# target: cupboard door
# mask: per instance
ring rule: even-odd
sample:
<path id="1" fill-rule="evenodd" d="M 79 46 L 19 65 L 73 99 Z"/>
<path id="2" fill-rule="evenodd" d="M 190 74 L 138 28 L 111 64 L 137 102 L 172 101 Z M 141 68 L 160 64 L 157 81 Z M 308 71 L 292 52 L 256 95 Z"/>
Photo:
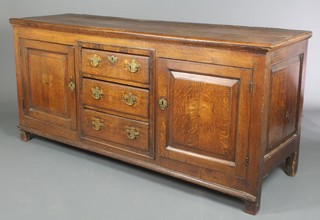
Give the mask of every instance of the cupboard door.
<path id="1" fill-rule="evenodd" d="M 76 109 L 75 86 L 74 63 L 74 49 L 72 46 L 68 46 L 31 40 L 21 40 L 21 51 L 23 67 L 22 71 L 23 85 L 24 113 L 27 117 L 64 128 L 76 130 Z"/>
<path id="2" fill-rule="evenodd" d="M 231 175 L 245 178 L 248 147 L 249 113 L 251 99 L 250 86 L 252 75 L 252 70 L 240 68 L 222 66 L 175 60 L 158 59 L 157 84 L 157 117 L 156 126 L 158 154 L 163 157 L 201 167 L 206 168 Z"/>

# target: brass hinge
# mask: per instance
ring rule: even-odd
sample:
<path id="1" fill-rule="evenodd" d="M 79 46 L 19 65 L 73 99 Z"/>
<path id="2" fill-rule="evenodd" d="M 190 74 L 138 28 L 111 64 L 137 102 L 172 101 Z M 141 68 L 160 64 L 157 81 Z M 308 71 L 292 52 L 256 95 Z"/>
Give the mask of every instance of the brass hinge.
<path id="1" fill-rule="evenodd" d="M 249 165 L 249 157 L 247 156 L 245 160 L 245 167 L 248 167 Z"/>
<path id="2" fill-rule="evenodd" d="M 250 81 L 249 88 L 249 92 L 252 93 L 253 91 L 253 83 L 254 82 Z"/>

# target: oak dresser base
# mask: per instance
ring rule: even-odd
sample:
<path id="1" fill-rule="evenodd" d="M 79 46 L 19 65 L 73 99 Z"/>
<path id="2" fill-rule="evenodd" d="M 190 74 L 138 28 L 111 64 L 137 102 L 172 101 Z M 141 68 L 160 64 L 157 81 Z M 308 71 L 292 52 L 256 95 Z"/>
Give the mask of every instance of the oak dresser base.
<path id="1" fill-rule="evenodd" d="M 48 16 L 16 19 L 9 19 L 14 28 L 17 86 L 18 92 L 20 139 L 26 142 L 34 135 L 44 137 L 79 148 L 152 170 L 224 193 L 244 200 L 246 213 L 254 215 L 259 211 L 263 178 L 274 168 L 285 163 L 285 172 L 289 177 L 297 173 L 300 142 L 301 122 L 308 39 L 312 32 L 293 30 L 155 21 L 150 21 L 86 15 L 64 14 Z"/>

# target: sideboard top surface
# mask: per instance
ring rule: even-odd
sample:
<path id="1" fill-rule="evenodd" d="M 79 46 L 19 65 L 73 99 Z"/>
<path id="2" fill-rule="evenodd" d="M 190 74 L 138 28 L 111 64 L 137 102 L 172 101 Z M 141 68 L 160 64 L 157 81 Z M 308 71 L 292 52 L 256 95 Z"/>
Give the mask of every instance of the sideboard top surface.
<path id="1" fill-rule="evenodd" d="M 76 33 L 94 34 L 98 35 L 123 34 L 134 37 L 139 37 L 170 41 L 176 41 L 188 44 L 204 44 L 225 47 L 236 47 L 244 48 L 248 50 L 258 50 L 267 51 L 311 37 L 312 32 L 308 31 L 282 29 L 274 28 L 248 27 L 243 26 L 221 25 L 176 22 L 147 20 L 142 20 L 112 17 L 78 14 L 62 14 L 56 15 L 22 18 L 14 18 L 10 19 L 11 23 L 17 25 L 23 25 L 46 29 Z"/>

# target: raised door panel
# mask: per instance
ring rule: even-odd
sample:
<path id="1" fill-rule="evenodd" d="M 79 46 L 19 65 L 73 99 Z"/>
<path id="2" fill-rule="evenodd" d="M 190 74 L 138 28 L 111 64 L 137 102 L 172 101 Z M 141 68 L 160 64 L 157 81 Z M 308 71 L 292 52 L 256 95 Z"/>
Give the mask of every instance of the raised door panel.
<path id="1" fill-rule="evenodd" d="M 158 107 L 157 127 L 159 154 L 164 157 L 194 165 L 241 177 L 245 177 L 246 173 L 245 163 L 248 149 L 249 112 L 251 95 L 250 94 L 251 70 L 182 61 L 159 59 L 158 65 L 157 86 L 157 98 L 162 99 L 166 101 L 167 107 L 162 110 Z"/>
<path id="2" fill-rule="evenodd" d="M 204 76 L 172 71 L 170 86 L 174 91 L 170 98 L 171 107 L 170 111 L 173 120 L 170 121 L 171 132 L 169 133 L 172 144 L 184 150 L 200 154 L 223 158 L 229 160 L 233 160 L 234 156 L 235 142 L 235 135 L 237 103 L 239 88 L 239 80 L 233 79 L 227 79 L 209 76 Z M 179 101 L 183 99 L 185 101 Z"/>
<path id="3" fill-rule="evenodd" d="M 301 75 L 301 65 L 300 56 L 296 56 L 278 63 L 272 66 L 271 96 L 271 105 L 269 127 L 269 139 L 268 150 L 270 151 L 276 147 L 287 138 L 294 134 L 297 129 L 297 125 L 298 109 L 299 105 L 298 101 L 299 93 L 299 87 Z"/>
<path id="4" fill-rule="evenodd" d="M 69 88 L 69 83 L 74 81 L 74 52 L 73 47 L 49 43 L 27 40 L 21 40 L 23 67 L 23 76 L 24 92 L 23 96 L 24 102 L 24 112 L 27 117 L 35 119 L 61 127 L 76 130 L 76 119 L 75 88 Z"/>

